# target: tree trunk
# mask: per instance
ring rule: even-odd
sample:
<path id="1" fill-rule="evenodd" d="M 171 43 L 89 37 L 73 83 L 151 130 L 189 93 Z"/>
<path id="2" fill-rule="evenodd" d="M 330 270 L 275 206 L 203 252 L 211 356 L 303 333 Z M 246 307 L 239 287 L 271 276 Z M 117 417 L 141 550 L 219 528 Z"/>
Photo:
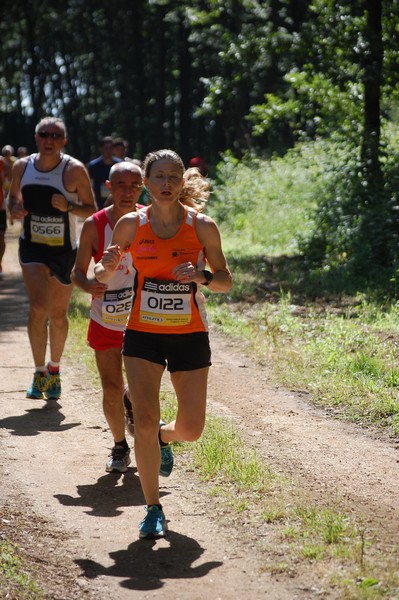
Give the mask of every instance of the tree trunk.
<path id="1" fill-rule="evenodd" d="M 382 175 L 379 155 L 380 147 L 380 98 L 382 79 L 383 51 L 382 34 L 382 14 L 381 0 L 364 0 L 367 13 L 367 26 L 366 30 L 367 46 L 364 64 L 364 125 L 361 155 L 366 180 L 373 187 L 382 183 Z"/>

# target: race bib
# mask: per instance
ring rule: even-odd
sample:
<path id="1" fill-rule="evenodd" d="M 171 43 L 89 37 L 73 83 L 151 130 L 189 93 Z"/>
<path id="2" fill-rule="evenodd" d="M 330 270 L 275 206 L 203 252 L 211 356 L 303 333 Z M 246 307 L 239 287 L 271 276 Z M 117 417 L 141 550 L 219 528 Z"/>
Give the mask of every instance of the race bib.
<path id="1" fill-rule="evenodd" d="M 130 312 L 132 297 L 132 288 L 125 288 L 118 290 L 113 290 L 105 292 L 102 304 L 102 321 L 106 324 L 123 327 L 125 326 L 129 312 Z"/>
<path id="2" fill-rule="evenodd" d="M 33 214 L 31 216 L 30 225 L 31 241 L 34 243 L 44 244 L 50 246 L 64 246 L 65 226 L 63 217 L 59 216 L 44 216 Z"/>
<path id="3" fill-rule="evenodd" d="M 145 278 L 143 289 L 141 294 L 140 313 L 139 321 L 143 323 L 149 323 L 159 326 L 181 326 L 189 324 L 191 320 L 191 284 L 184 284 L 174 280 L 161 280 Z"/>

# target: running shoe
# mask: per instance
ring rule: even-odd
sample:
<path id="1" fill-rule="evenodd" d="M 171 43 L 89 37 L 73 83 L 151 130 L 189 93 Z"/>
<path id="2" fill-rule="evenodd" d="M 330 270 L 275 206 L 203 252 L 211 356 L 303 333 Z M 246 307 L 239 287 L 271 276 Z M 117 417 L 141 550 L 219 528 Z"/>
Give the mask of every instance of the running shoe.
<path id="1" fill-rule="evenodd" d="M 162 509 L 155 505 L 150 506 L 146 506 L 147 513 L 145 517 L 142 521 L 139 526 L 139 537 L 142 539 L 155 539 L 159 538 L 164 537 L 167 531 L 167 525 L 166 521 L 165 516 Z"/>
<path id="2" fill-rule="evenodd" d="M 132 406 L 129 396 L 128 385 L 126 384 L 124 389 L 123 400 L 125 416 L 125 424 L 128 431 L 131 436 L 134 436 L 134 419 L 133 415 Z"/>
<path id="3" fill-rule="evenodd" d="M 36 371 L 34 374 L 32 383 L 28 389 L 26 395 L 27 398 L 34 399 L 43 399 L 43 393 L 47 388 L 48 383 L 47 374 L 44 372 Z"/>
<path id="4" fill-rule="evenodd" d="M 105 468 L 106 472 L 118 472 L 122 473 L 127 471 L 127 466 L 131 463 L 130 454 L 130 449 L 125 450 L 125 448 L 118 446 L 114 446 L 108 458 Z"/>
<path id="5" fill-rule="evenodd" d="M 45 391 L 45 397 L 49 400 L 56 400 L 60 398 L 61 394 L 61 383 L 60 372 L 52 373 L 47 369 L 47 387 Z"/>
<path id="6" fill-rule="evenodd" d="M 174 464 L 174 460 L 172 447 L 170 444 L 164 445 L 160 444 L 161 458 L 160 471 L 160 475 L 164 477 L 169 477 L 173 469 Z M 167 424 L 161 420 L 160 423 L 160 428 Z"/>

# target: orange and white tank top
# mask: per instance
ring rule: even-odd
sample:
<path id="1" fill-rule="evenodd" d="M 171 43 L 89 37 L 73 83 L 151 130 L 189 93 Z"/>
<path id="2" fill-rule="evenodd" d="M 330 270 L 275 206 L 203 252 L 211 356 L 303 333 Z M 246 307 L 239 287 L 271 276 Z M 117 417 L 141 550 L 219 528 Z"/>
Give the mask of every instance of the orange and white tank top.
<path id="1" fill-rule="evenodd" d="M 174 237 L 167 239 L 161 239 L 155 235 L 149 221 L 151 206 L 139 210 L 136 235 L 128 251 L 131 255 L 133 266 L 136 272 L 133 293 L 132 306 L 127 325 L 127 329 L 153 333 L 167 333 L 178 334 L 208 331 L 208 323 L 205 307 L 205 298 L 196 283 L 181 283 L 172 277 L 172 269 L 181 263 L 190 262 L 200 270 L 205 269 L 205 256 L 204 249 L 197 237 L 195 224 L 198 212 L 191 208 L 185 206 L 185 215 L 182 225 Z"/>

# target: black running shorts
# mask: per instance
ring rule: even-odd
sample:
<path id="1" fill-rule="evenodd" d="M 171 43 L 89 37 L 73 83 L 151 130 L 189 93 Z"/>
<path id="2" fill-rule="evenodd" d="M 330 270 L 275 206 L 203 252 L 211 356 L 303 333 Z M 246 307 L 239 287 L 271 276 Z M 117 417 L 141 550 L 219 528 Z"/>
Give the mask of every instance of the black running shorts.
<path id="1" fill-rule="evenodd" d="M 7 228 L 7 219 L 6 210 L 1 209 L 0 212 L 0 231 L 1 231 L 5 232 Z"/>
<path id="2" fill-rule="evenodd" d="M 125 331 L 122 350 L 122 355 L 144 359 L 161 365 L 167 368 L 168 372 L 185 371 L 189 371 L 211 366 L 211 351 L 209 341 L 209 336 L 207 332 L 199 332 L 184 334 L 158 334 L 135 331 L 129 329 Z"/>
<path id="3" fill-rule="evenodd" d="M 19 258 L 21 265 L 26 265 L 32 263 L 48 265 L 52 275 L 56 277 L 62 284 L 68 285 L 72 283 L 70 277 L 71 272 L 74 265 L 77 250 L 72 250 L 56 255 L 58 254 L 53 255 L 51 249 L 32 243 L 20 238 L 19 243 Z"/>

